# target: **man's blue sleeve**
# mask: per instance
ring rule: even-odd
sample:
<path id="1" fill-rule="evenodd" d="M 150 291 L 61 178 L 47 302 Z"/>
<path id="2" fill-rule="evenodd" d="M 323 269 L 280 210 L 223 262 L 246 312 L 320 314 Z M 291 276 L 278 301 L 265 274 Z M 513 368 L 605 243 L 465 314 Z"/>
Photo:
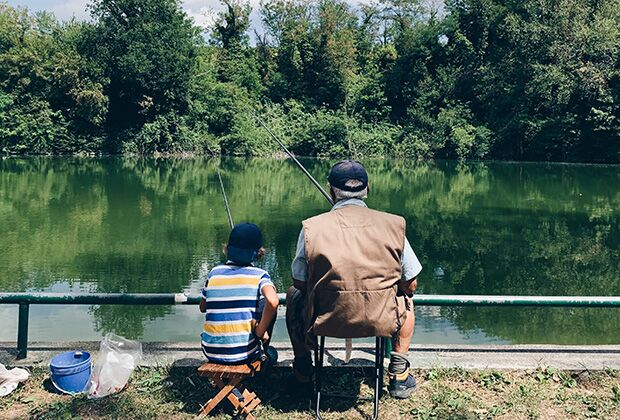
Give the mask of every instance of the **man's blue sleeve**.
<path id="1" fill-rule="evenodd" d="M 407 238 L 405 240 L 403 251 L 401 258 L 402 277 L 406 280 L 411 280 L 418 276 L 422 269 L 422 266 L 414 252 Z"/>

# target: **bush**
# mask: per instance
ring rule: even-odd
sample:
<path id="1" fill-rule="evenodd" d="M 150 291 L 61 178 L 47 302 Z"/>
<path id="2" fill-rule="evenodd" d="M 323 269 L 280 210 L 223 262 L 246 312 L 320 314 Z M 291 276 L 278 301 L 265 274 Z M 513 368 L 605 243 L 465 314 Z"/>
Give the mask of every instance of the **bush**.
<path id="1" fill-rule="evenodd" d="M 429 143 L 424 141 L 418 133 L 412 132 L 405 132 L 401 137 L 399 142 L 395 146 L 393 153 L 395 157 L 401 158 L 420 159 L 429 159 L 433 157 L 433 151 Z"/>
<path id="2" fill-rule="evenodd" d="M 441 148 L 445 157 L 456 158 L 460 160 L 469 159 L 483 159 L 491 149 L 492 132 L 484 126 L 477 126 L 472 122 L 473 118 L 470 109 L 463 105 L 457 105 L 445 108 L 440 111 L 432 127 L 432 136 L 442 140 L 443 145 Z"/>
<path id="3" fill-rule="evenodd" d="M 186 126 L 185 121 L 176 114 L 171 113 L 169 114 L 156 116 L 154 120 L 143 125 L 142 127 L 135 135 L 127 134 L 128 140 L 122 141 L 122 151 L 126 154 L 137 154 L 144 155 L 156 153 L 175 153 L 195 150 L 200 152 L 206 140 L 198 140 L 200 134 L 192 132 L 190 128 Z"/>
<path id="4" fill-rule="evenodd" d="M 394 154 L 394 146 L 402 132 L 401 128 L 387 123 L 371 124 L 357 124 L 351 128 L 350 127 L 348 137 L 351 139 L 349 143 L 351 147 L 350 153 L 352 156 L 377 157 L 381 157 Z"/>
<path id="5" fill-rule="evenodd" d="M 334 112 L 334 111 L 319 110 L 312 114 L 307 114 L 307 123 L 297 133 L 293 146 L 293 150 L 299 155 L 324 157 L 343 156 L 350 150 L 348 135 L 348 125 L 351 123 L 344 114 Z"/>
<path id="6" fill-rule="evenodd" d="M 23 154 L 27 153 L 46 154 L 74 152 L 77 148 L 76 142 L 67 129 L 68 125 L 60 111 L 53 111 L 50 107 L 49 103 L 43 100 L 34 98 L 26 98 L 22 104 L 13 96 L 0 91 L 0 152 L 7 154 Z"/>

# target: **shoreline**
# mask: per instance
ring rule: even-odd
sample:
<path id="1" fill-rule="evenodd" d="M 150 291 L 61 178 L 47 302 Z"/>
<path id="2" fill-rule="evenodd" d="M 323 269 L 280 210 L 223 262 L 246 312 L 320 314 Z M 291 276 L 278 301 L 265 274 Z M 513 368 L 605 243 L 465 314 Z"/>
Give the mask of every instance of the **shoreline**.
<path id="1" fill-rule="evenodd" d="M 410 347 L 409 358 L 412 369 L 455 368 L 473 369 L 526 370 L 548 367 L 569 371 L 587 370 L 594 371 L 609 369 L 620 370 L 620 345 L 590 345 L 586 346 L 570 345 L 430 345 L 414 344 Z M 16 345 L 12 342 L 0 342 L 0 363 L 13 366 L 46 366 L 54 355 L 65 351 L 78 350 L 90 351 L 95 358 L 99 347 L 99 341 L 80 342 L 33 342 L 29 344 L 28 357 L 23 360 L 15 361 Z M 196 367 L 205 362 L 198 342 L 143 342 L 143 360 L 141 365 L 147 367 L 172 365 L 170 366 Z M 343 368 L 371 367 L 374 359 L 374 345 L 366 343 L 355 343 L 350 364 L 344 364 L 344 341 L 340 340 L 327 344 L 325 366 Z M 278 367 L 291 367 L 293 356 L 291 346 L 286 342 L 275 342 L 271 344 L 278 350 L 279 356 Z"/>
<path id="2" fill-rule="evenodd" d="M 238 155 L 216 154 L 204 154 L 188 151 L 188 152 L 141 154 L 127 154 L 83 153 L 61 154 L 34 154 L 16 155 L 10 154 L 0 155 L 0 160 L 13 159 L 50 158 L 48 159 L 65 158 L 92 159 L 119 158 L 124 159 L 160 159 L 181 160 L 204 159 L 238 159 L 242 160 L 253 159 L 262 159 L 285 160 L 290 159 L 283 151 L 277 151 L 268 155 Z M 614 162 L 600 161 L 602 162 L 547 160 L 539 160 L 489 159 L 467 159 L 461 160 L 440 158 L 420 159 L 389 156 L 369 156 L 362 159 L 366 161 L 383 160 L 392 160 L 398 162 L 412 161 L 418 163 L 453 162 L 464 164 L 496 164 L 496 163 L 513 165 L 522 164 L 529 165 L 544 164 L 558 166 L 570 165 L 579 166 L 601 166 L 616 167 L 620 166 L 620 161 Z M 322 161 L 336 161 L 342 159 L 342 156 L 314 156 L 294 155 L 298 158 Z M 352 156 L 353 160 L 361 158 Z"/>

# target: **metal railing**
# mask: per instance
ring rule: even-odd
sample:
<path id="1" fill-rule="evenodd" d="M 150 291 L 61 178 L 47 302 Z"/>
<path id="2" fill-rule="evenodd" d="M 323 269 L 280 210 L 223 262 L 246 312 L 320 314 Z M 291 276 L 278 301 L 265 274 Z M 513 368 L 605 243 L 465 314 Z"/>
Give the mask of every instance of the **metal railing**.
<path id="1" fill-rule="evenodd" d="M 196 295 L 192 296 L 183 294 L 163 293 L 125 293 L 105 294 L 95 293 L 91 294 L 79 293 L 0 293 L 0 304 L 19 304 L 18 317 L 17 350 L 17 359 L 26 358 L 28 347 L 28 336 L 29 308 L 31 304 L 95 305 L 111 304 L 120 305 L 198 305 L 202 297 Z M 560 307 L 620 307 L 620 297 L 594 296 L 509 296 L 487 295 L 430 295 L 418 294 L 413 297 L 414 304 L 420 306 L 473 306 Z M 279 294 L 280 304 L 285 304 L 284 294 Z"/>

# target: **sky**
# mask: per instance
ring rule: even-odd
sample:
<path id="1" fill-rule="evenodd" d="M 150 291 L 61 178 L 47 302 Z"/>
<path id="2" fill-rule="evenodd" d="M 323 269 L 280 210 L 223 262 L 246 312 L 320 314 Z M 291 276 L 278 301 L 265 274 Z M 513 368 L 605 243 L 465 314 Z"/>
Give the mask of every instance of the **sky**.
<path id="1" fill-rule="evenodd" d="M 15 6 L 24 6 L 33 11 L 40 10 L 46 10 L 53 13 L 58 18 L 62 20 L 66 20 L 74 17 L 81 20 L 88 19 L 89 14 L 86 8 L 89 0 L 8 0 L 8 4 Z M 222 6 L 219 0 L 183 0 L 183 5 L 188 14 L 194 19 L 195 23 L 201 26 L 206 26 L 211 22 L 218 11 L 222 10 Z M 255 9 L 261 0 L 251 0 L 250 2 Z"/>
<path id="2" fill-rule="evenodd" d="M 86 6 L 90 0 L 3 0 L 14 6 L 23 6 L 33 11 L 44 10 L 54 13 L 55 16 L 61 20 L 67 20 L 73 17 L 82 20 L 90 18 Z M 223 10 L 223 6 L 219 0 L 183 0 L 182 3 L 189 16 L 193 18 L 196 24 L 203 27 L 210 25 L 219 11 Z M 248 0 L 253 8 L 251 19 L 253 28 L 260 26 L 260 17 L 257 11 L 261 0 Z M 368 2 L 368 0 L 347 0 L 348 3 L 355 5 L 364 2 Z"/>
<path id="3" fill-rule="evenodd" d="M 79 20 L 84 20 L 89 18 L 89 13 L 87 10 L 87 5 L 90 0 L 0 0 L 0 2 L 4 1 L 13 6 L 18 6 L 27 7 L 30 11 L 46 10 L 53 13 L 59 20 L 67 20 L 73 17 Z M 220 0 L 182 0 L 183 7 L 196 24 L 202 27 L 208 27 L 212 23 L 218 12 L 224 9 Z M 253 10 L 251 16 L 251 27 L 261 33 L 260 17 L 258 10 L 261 0 L 249 0 Z M 427 0 L 428 5 L 434 9 L 443 10 L 443 0 Z M 352 5 L 357 5 L 371 2 L 371 0 L 345 0 Z"/>

